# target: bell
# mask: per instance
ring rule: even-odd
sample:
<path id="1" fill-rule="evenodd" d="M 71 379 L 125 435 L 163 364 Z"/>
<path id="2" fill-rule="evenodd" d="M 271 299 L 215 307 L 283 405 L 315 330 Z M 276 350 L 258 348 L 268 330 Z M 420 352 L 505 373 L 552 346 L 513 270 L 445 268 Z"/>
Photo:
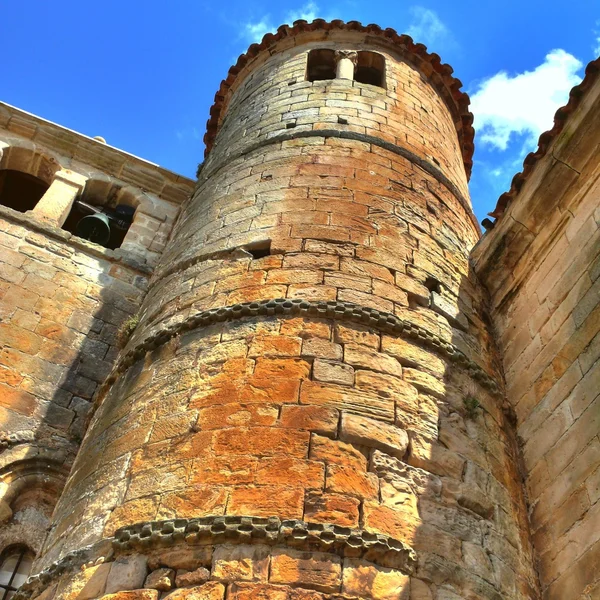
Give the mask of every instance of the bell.
<path id="1" fill-rule="evenodd" d="M 102 213 L 96 213 L 83 217 L 78 223 L 75 231 L 75 235 L 97 244 L 104 245 L 110 240 L 110 232 L 109 217 Z"/>

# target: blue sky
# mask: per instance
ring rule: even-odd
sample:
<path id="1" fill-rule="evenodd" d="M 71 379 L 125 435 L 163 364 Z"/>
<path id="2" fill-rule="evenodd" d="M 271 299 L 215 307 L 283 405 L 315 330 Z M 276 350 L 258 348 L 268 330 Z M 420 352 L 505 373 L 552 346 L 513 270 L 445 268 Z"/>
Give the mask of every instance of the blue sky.
<path id="1" fill-rule="evenodd" d="M 567 102 L 568 91 L 581 80 L 584 65 L 600 53 L 600 1 L 507 0 L 503 2 L 482 0 L 416 0 L 412 1 L 304 0 L 206 2 L 202 0 L 108 0 L 98 1 L 64 0 L 58 4 L 42 0 L 6 0 L 1 8 L 0 37 L 4 61 L 0 83 L 0 100 L 90 136 L 102 135 L 113 145 L 192 178 L 202 157 L 204 129 L 214 94 L 232 62 L 266 31 L 298 18 L 337 18 L 378 24 L 413 36 L 451 64 L 472 99 L 476 131 L 476 153 L 470 193 L 479 220 L 492 210 L 499 195 L 507 190 L 526 153 L 535 149 L 540 132 L 551 128 L 554 110 Z"/>

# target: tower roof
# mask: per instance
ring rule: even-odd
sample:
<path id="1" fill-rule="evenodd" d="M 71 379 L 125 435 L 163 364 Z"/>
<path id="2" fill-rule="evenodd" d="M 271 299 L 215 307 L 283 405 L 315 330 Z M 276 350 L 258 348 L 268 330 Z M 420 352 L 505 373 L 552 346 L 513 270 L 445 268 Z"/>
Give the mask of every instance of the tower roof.
<path id="1" fill-rule="evenodd" d="M 473 114 L 469 111 L 470 100 L 467 94 L 461 90 L 462 81 L 452 76 L 453 70 L 451 66 L 442 62 L 438 54 L 428 52 L 426 46 L 414 42 L 410 36 L 398 33 L 392 28 L 383 29 L 375 24 L 363 25 L 356 21 L 345 22 L 340 20 L 326 21 L 322 19 L 316 19 L 312 23 L 302 20 L 295 21 L 292 26 L 284 25 L 280 26 L 276 33 L 267 33 L 259 44 L 252 44 L 245 54 L 240 55 L 236 64 L 229 69 L 227 78 L 222 81 L 211 108 L 204 141 L 206 145 L 205 156 L 211 151 L 217 132 L 228 93 L 234 84 L 240 72 L 256 57 L 263 52 L 271 50 L 282 40 L 301 36 L 312 32 L 311 41 L 315 39 L 314 32 L 322 32 L 324 40 L 333 31 L 357 32 L 368 35 L 370 40 L 392 46 L 408 62 L 420 70 L 434 86 L 451 110 L 461 148 L 466 174 L 470 176 L 474 146 Z"/>

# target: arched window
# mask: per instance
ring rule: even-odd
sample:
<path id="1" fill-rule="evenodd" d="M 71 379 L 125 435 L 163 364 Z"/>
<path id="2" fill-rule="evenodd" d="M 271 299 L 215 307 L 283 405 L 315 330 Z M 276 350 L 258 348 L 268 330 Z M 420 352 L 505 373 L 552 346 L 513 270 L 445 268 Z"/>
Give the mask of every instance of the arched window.
<path id="1" fill-rule="evenodd" d="M 115 249 L 120 247 L 132 223 L 135 212 L 135 206 L 132 206 L 132 201 L 120 186 L 109 182 L 91 179 L 87 183 L 80 197 L 76 199 L 70 212 L 62 227 L 73 234 L 110 249 Z"/>
<path id="2" fill-rule="evenodd" d="M 0 150 L 0 204 L 20 212 L 25 212 L 33 209 L 52 183 L 55 172 L 61 167 L 56 159 L 38 150 L 34 147 L 25 147 L 14 145 Z"/>
<path id="3" fill-rule="evenodd" d="M 0 171 L 0 204 L 20 212 L 25 212 L 33 209 L 47 190 L 49 186 L 46 182 L 30 174 L 14 170 L 4 169 Z"/>
<path id="4" fill-rule="evenodd" d="M 10 600 L 17 590 L 27 579 L 30 573 L 34 557 L 33 552 L 25 546 L 11 546 L 5 550 L 0 559 L 0 600 Z"/>
<path id="5" fill-rule="evenodd" d="M 318 49 L 309 51 L 307 66 L 307 81 L 327 80 L 336 79 L 336 66 L 334 50 L 326 49 Z"/>
<path id="6" fill-rule="evenodd" d="M 366 51 L 359 51 L 355 74 L 355 80 L 360 83 L 374 85 L 380 87 L 385 87 L 384 83 L 385 77 L 385 61 L 382 55 L 374 52 Z"/>

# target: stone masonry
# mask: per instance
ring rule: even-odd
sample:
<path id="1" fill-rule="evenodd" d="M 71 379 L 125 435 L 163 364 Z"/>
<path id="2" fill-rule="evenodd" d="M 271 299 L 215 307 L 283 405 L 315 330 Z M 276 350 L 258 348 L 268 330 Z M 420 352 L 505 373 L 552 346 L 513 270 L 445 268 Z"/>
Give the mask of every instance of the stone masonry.
<path id="1" fill-rule="evenodd" d="M 497 206 L 495 227 L 482 238 L 472 211 L 467 186 L 473 148 L 472 114 L 450 67 L 406 36 L 374 26 L 318 21 L 284 26 L 242 55 L 215 96 L 205 139 L 207 150 L 196 184 L 102 144 L 0 104 L 2 169 L 28 155 L 27 172 L 46 173 L 50 188 L 30 213 L 2 210 L 0 365 L 4 394 L 0 398 L 4 450 L 0 450 L 0 549 L 24 542 L 37 553 L 33 574 L 14 600 L 352 600 L 536 600 L 591 600 L 598 597 L 598 395 L 598 160 L 599 86 L 592 68 L 559 128 L 538 152 L 534 171 Z M 100 184 L 132 199 L 136 216 L 120 250 L 106 250 L 59 229 L 74 200 Z M 131 314 L 136 326 L 121 327 Z"/>

